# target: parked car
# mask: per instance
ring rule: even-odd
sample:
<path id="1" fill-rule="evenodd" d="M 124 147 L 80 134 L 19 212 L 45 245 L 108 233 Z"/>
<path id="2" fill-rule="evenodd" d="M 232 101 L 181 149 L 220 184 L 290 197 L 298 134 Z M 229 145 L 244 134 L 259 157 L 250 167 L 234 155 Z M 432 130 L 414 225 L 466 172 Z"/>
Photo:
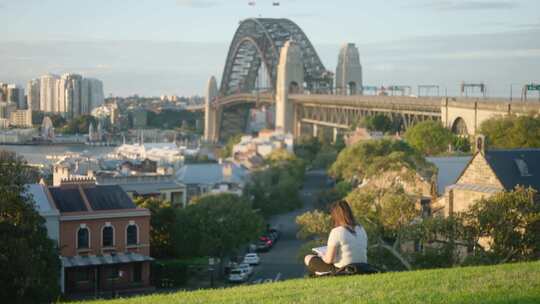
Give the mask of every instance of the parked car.
<path id="1" fill-rule="evenodd" d="M 242 263 L 243 263 L 251 265 L 258 265 L 260 262 L 260 258 L 257 253 L 249 253 L 244 256 L 244 259 Z"/>
<path id="2" fill-rule="evenodd" d="M 253 266 L 250 265 L 245 263 L 242 263 L 238 265 L 233 269 L 238 269 L 247 273 L 248 275 L 249 276 L 253 274 Z"/>
<path id="3" fill-rule="evenodd" d="M 247 272 L 240 269 L 232 269 L 230 273 L 228 278 L 229 282 L 239 283 L 241 282 L 245 282 L 248 278 L 248 274 Z"/>
<path id="4" fill-rule="evenodd" d="M 262 241 L 259 241 L 256 246 L 256 252 L 266 252 L 270 250 L 271 246 L 271 245 L 266 242 Z"/>

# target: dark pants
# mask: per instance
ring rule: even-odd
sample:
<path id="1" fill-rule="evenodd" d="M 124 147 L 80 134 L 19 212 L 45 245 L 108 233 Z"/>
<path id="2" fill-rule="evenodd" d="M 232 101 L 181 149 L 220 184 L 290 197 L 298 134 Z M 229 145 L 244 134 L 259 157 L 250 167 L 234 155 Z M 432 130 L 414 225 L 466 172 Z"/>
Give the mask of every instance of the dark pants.
<path id="1" fill-rule="evenodd" d="M 338 269 L 332 264 L 328 264 L 323 261 L 319 256 L 315 256 L 311 258 L 307 267 L 311 275 L 317 275 L 326 274 L 330 272 L 332 273 L 336 271 Z"/>

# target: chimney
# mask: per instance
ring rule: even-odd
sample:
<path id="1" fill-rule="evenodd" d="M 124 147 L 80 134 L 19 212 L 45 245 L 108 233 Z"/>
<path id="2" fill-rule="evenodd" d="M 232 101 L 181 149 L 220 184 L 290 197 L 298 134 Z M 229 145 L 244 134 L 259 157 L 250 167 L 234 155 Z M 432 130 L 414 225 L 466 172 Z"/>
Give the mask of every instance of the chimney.
<path id="1" fill-rule="evenodd" d="M 228 178 L 232 176 L 232 165 L 229 163 L 223 163 L 222 166 L 222 173 L 224 178 Z"/>
<path id="2" fill-rule="evenodd" d="M 477 134 L 475 138 L 475 153 L 481 152 L 480 153 L 483 155 L 485 155 L 486 148 L 486 144 L 485 143 L 486 139 L 484 135 L 480 134 Z"/>

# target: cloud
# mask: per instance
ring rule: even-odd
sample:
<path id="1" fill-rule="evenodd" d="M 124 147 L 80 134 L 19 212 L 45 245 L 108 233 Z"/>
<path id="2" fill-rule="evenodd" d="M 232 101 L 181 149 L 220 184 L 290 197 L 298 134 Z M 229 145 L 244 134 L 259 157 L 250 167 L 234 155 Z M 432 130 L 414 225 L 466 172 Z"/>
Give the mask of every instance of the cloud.
<path id="1" fill-rule="evenodd" d="M 204 8 L 213 7 L 218 5 L 218 2 L 211 0 L 176 0 L 176 2 L 178 6 L 194 8 Z"/>
<path id="2" fill-rule="evenodd" d="M 418 5 L 414 5 L 413 7 L 418 7 L 444 11 L 454 11 L 477 10 L 504 10 L 517 8 L 519 5 L 517 2 L 511 1 L 459 1 L 432 1 L 431 2 Z"/>

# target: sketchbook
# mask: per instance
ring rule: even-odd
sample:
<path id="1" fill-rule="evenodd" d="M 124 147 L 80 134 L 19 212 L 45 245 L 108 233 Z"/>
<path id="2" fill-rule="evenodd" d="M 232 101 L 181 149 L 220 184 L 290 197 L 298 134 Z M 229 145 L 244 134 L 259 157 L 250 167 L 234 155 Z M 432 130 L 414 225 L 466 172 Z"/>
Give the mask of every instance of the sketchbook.
<path id="1" fill-rule="evenodd" d="M 328 246 L 324 246 L 320 247 L 312 248 L 312 251 L 316 253 L 318 256 L 322 256 L 321 257 L 326 255 L 327 247 Z"/>

